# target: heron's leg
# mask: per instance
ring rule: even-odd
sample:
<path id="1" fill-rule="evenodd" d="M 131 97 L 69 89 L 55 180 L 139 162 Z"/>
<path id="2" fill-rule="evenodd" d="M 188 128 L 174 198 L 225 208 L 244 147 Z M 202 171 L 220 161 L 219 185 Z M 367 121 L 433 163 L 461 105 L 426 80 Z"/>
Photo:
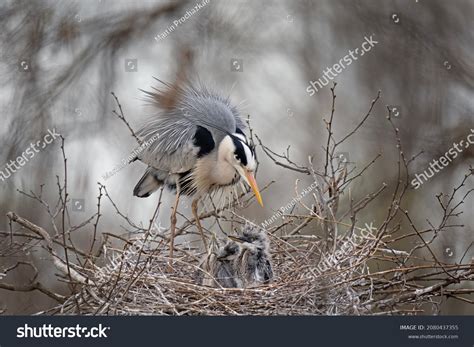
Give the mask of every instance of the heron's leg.
<path id="1" fill-rule="evenodd" d="M 174 242 L 177 219 L 176 217 L 179 201 L 180 191 L 177 185 L 177 190 L 175 203 L 173 207 L 172 206 L 172 211 L 170 221 L 170 229 L 171 233 L 170 238 L 170 266 L 172 265 L 174 249 Z"/>
<path id="2" fill-rule="evenodd" d="M 197 198 L 192 201 L 192 212 L 196 222 L 196 224 L 201 235 L 206 252 L 208 251 L 207 241 L 206 241 L 205 237 L 200 221 L 197 209 L 199 199 Z"/>

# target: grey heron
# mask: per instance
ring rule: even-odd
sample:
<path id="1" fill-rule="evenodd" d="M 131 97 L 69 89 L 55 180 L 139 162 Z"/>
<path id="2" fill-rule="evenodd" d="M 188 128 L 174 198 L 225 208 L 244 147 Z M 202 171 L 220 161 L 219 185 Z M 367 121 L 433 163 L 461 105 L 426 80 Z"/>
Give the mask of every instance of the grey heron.
<path id="1" fill-rule="evenodd" d="M 273 271 L 270 250 L 270 244 L 267 236 L 264 231 L 259 231 L 257 227 L 247 224 L 243 229 L 239 236 L 227 236 L 231 240 L 215 254 L 211 252 L 203 259 L 200 265 L 201 270 L 199 275 L 200 283 L 204 285 L 213 286 L 219 285 L 225 288 L 243 288 L 256 286 L 269 283 L 273 278 Z"/>
<path id="2" fill-rule="evenodd" d="M 193 196 L 192 212 L 206 249 L 207 245 L 197 211 L 197 204 L 199 199 L 209 193 L 214 193 L 228 187 L 233 187 L 243 179 L 252 189 L 258 202 L 263 206 L 262 199 L 254 175 L 257 165 L 253 146 L 248 141 L 243 131 L 246 127 L 236 107 L 231 104 L 228 98 L 209 90 L 200 83 L 196 85 L 190 83 L 184 86 L 173 85 L 157 80 L 164 85 L 162 89 L 155 88 L 151 91 L 144 91 L 156 111 L 144 124 L 137 134 L 144 142 L 151 143 L 137 155 L 137 159 L 149 166 L 133 190 L 134 196 L 145 198 L 163 186 L 176 191 L 176 198 L 171 217 L 171 246 L 170 250 L 172 258 L 177 209 L 180 195 Z"/>

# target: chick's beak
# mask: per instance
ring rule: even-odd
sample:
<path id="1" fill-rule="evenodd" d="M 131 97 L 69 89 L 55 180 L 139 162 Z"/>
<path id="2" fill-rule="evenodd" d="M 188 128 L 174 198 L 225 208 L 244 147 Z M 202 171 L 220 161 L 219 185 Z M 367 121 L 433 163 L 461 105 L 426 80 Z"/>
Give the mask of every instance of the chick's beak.
<path id="1" fill-rule="evenodd" d="M 253 174 L 253 173 L 247 170 L 245 170 L 245 177 L 246 181 L 249 185 L 253 191 L 257 200 L 262 207 L 263 207 L 263 202 L 258 188 L 257 183 Z"/>
<path id="2" fill-rule="evenodd" d="M 228 234 L 228 238 L 236 242 L 241 243 L 244 241 L 240 238 L 235 236 L 229 235 Z"/>

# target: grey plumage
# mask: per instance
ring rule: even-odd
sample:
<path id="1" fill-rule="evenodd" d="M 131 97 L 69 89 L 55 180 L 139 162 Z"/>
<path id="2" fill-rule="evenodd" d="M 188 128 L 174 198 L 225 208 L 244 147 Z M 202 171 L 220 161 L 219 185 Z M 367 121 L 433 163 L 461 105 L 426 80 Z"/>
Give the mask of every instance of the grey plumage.
<path id="1" fill-rule="evenodd" d="M 200 264 L 200 269 L 197 274 L 197 282 L 205 286 L 216 287 L 220 286 L 226 288 L 232 288 L 243 287 L 243 283 L 239 279 L 236 272 L 234 261 L 238 256 L 240 251 L 239 247 L 235 242 L 231 241 L 217 251 L 217 253 L 212 252 L 204 257 Z"/>
<path id="2" fill-rule="evenodd" d="M 273 277 L 273 272 L 270 253 L 270 244 L 267 236 L 265 232 L 259 231 L 257 227 L 247 224 L 242 231 L 242 235 L 234 239 L 239 243 L 240 249 L 239 255 L 234 262 L 238 278 L 242 280 L 244 287 L 253 286 L 269 282 Z"/>
<path id="3" fill-rule="evenodd" d="M 148 196 L 163 184 L 171 187 L 175 187 L 181 176 L 193 170 L 196 166 L 201 148 L 197 145 L 195 139 L 198 129 L 203 128 L 211 134 L 214 145 L 211 150 L 214 158 L 217 152 L 215 149 L 227 134 L 235 134 L 238 128 L 241 132 L 245 128 L 245 124 L 241 118 L 235 106 L 231 104 L 229 99 L 209 90 L 201 84 L 195 86 L 191 85 L 176 87 L 163 82 L 164 90 L 155 89 L 151 92 L 145 92 L 152 104 L 158 111 L 150 117 L 136 134 L 144 141 L 149 141 L 151 144 L 138 154 L 137 158 L 149 166 L 134 190 L 134 195 L 142 197 Z M 176 94 L 176 101 L 172 107 L 163 107 L 162 97 L 171 91 Z M 193 186 L 194 193 L 202 187 Z M 158 134 L 158 139 L 154 141 L 150 140 Z"/>
<path id="4" fill-rule="evenodd" d="M 164 109 L 160 113 L 151 116 L 138 133 L 145 141 L 151 139 L 154 135 L 159 134 L 159 139 L 152 144 L 140 159 L 144 161 L 149 160 L 164 160 L 163 165 L 156 165 L 161 168 L 170 170 L 174 172 L 180 172 L 175 159 L 166 158 L 193 141 L 192 140 L 198 125 L 205 127 L 211 124 L 230 133 L 234 133 L 236 128 L 245 129 L 245 124 L 241 118 L 237 109 L 231 104 L 229 99 L 209 90 L 201 84 L 197 86 L 191 85 L 176 87 L 164 83 L 167 92 L 175 87 L 177 95 L 175 105 L 171 108 Z M 161 109 L 160 96 L 163 92 L 155 88 L 153 92 L 145 92 L 153 105 Z M 226 134 L 214 128 L 209 128 L 216 142 L 220 142 Z M 194 163 L 188 163 L 183 160 L 181 164 L 188 169 Z"/>
<path id="5" fill-rule="evenodd" d="M 264 231 L 260 231 L 254 226 L 247 224 L 243 229 L 240 236 L 235 237 L 230 235 L 231 240 L 215 254 L 211 253 L 204 258 L 200 265 L 201 269 L 198 279 L 201 284 L 214 287 L 218 285 L 227 288 L 241 288 L 252 287 L 268 283 L 273 279 L 273 270 L 270 252 L 270 244 L 267 236 Z"/>

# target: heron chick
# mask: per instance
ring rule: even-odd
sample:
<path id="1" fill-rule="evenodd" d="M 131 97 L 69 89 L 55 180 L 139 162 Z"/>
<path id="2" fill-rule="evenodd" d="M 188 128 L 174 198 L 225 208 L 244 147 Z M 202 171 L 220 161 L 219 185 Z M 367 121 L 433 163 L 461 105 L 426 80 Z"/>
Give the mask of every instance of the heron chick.
<path id="1" fill-rule="evenodd" d="M 216 287 L 220 286 L 226 288 L 243 288 L 243 283 L 238 278 L 234 264 L 234 260 L 237 258 L 240 251 L 240 248 L 237 243 L 230 241 L 225 246 L 220 248 L 216 253 L 212 252 L 205 256 L 200 265 L 200 269 L 197 274 L 197 281 L 202 285 L 212 287 Z"/>
<path id="2" fill-rule="evenodd" d="M 215 287 L 217 284 L 225 288 L 243 288 L 256 286 L 269 283 L 273 278 L 273 272 L 270 251 L 270 244 L 267 236 L 264 231 L 260 231 L 254 226 L 247 224 L 243 229 L 240 236 L 228 236 L 231 240 L 215 254 L 211 253 L 205 257 L 201 263 L 201 267 L 199 279 L 201 284 Z"/>

